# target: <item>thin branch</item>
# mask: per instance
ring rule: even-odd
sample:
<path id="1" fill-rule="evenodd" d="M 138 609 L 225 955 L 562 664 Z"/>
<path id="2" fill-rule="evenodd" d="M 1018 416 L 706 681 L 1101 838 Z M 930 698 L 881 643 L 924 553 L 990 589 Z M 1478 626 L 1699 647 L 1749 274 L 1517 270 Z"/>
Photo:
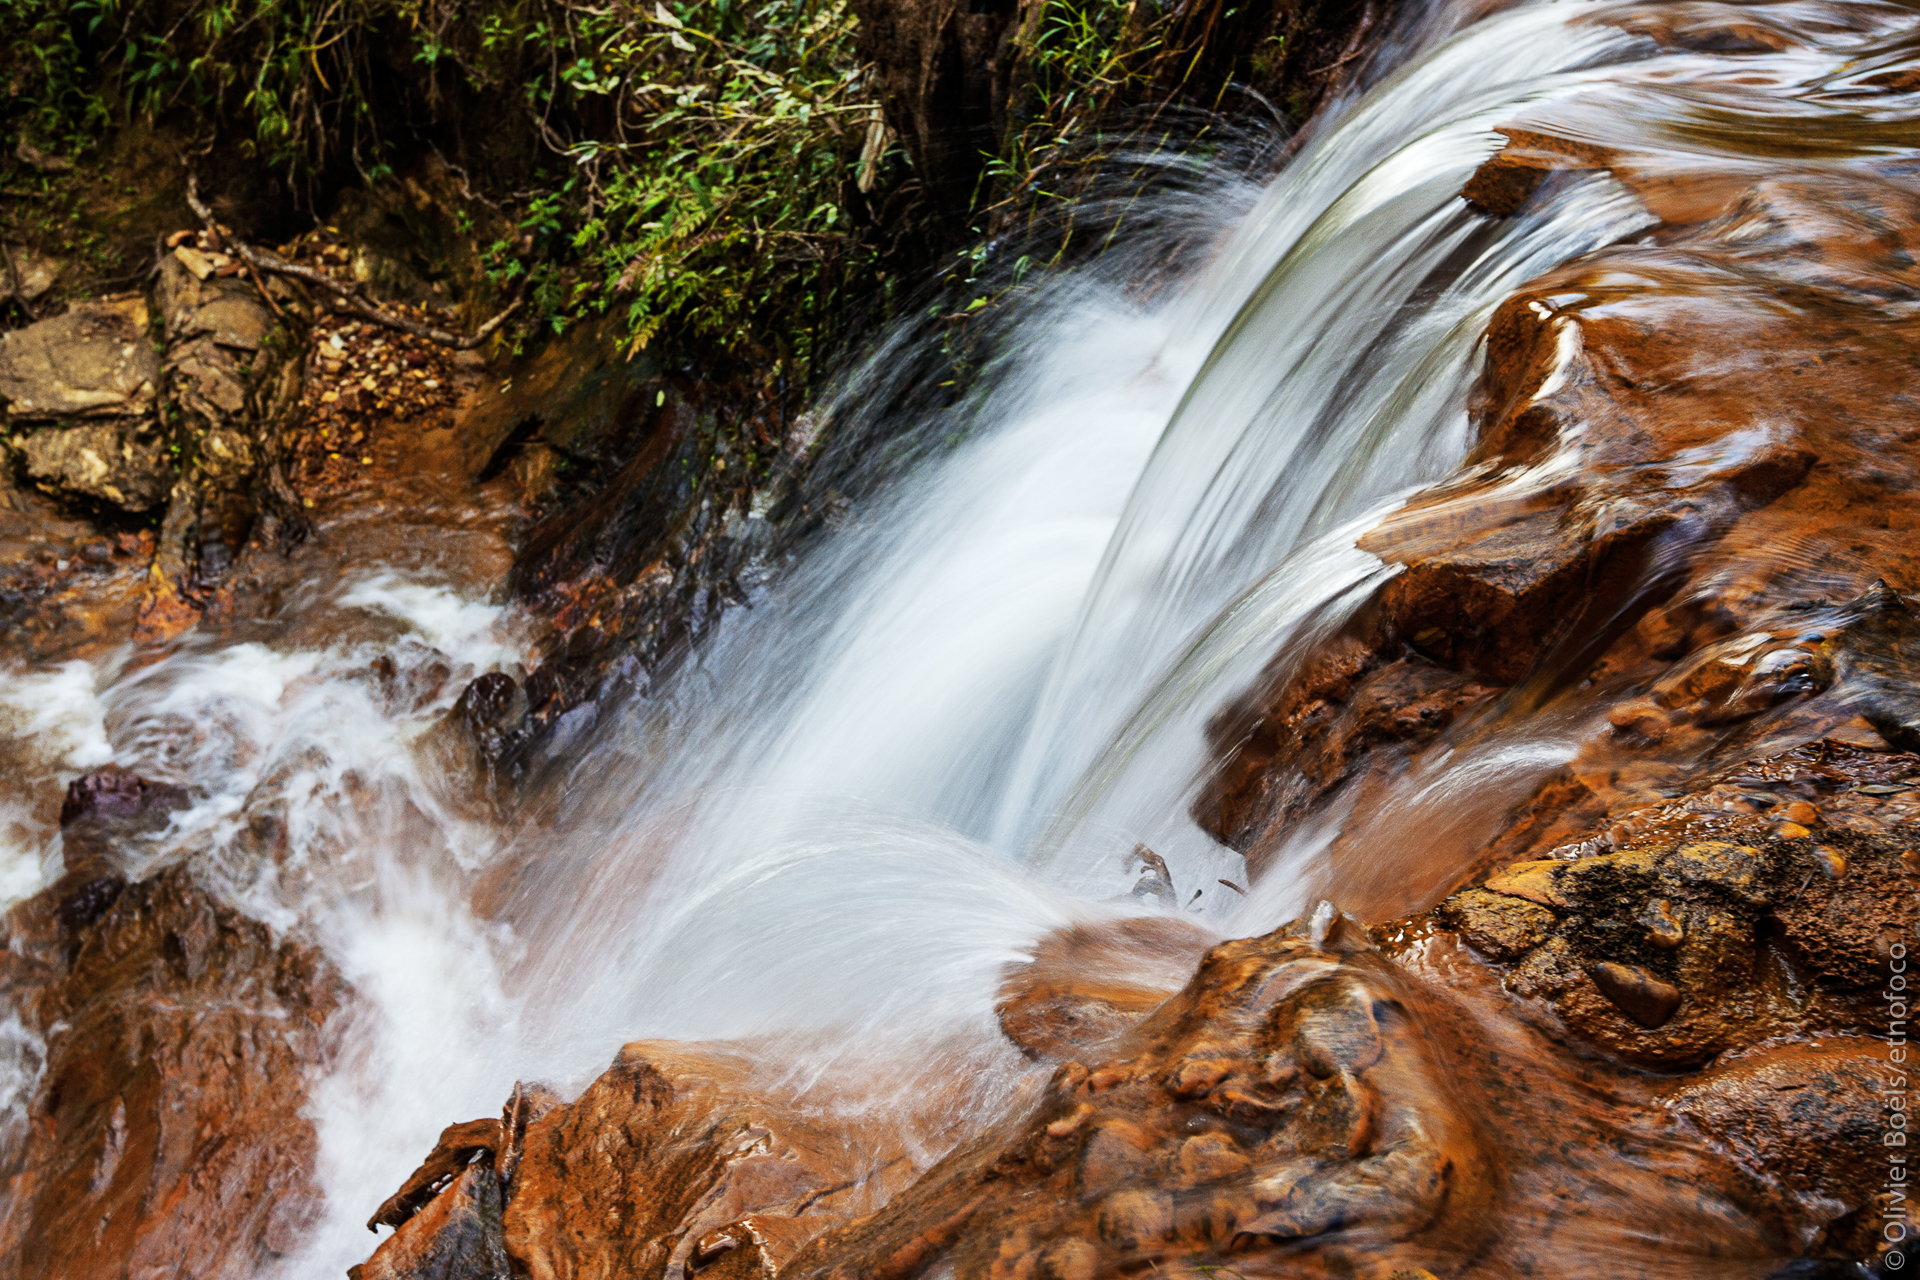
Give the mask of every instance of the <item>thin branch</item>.
<path id="1" fill-rule="evenodd" d="M 230 238 L 232 247 L 251 269 L 257 286 L 278 315 L 280 310 L 264 287 L 265 272 L 294 277 L 326 289 L 346 304 L 347 309 L 364 320 L 459 350 L 469 350 L 482 344 L 523 305 L 524 298 L 518 298 L 470 335 L 457 335 L 384 309 L 322 271 L 290 262 L 266 250 L 253 248 L 235 235 Z M 219 234 L 208 207 L 200 200 L 194 175 L 189 174 L 187 195 L 190 205 L 217 239 Z"/>
<path id="2" fill-rule="evenodd" d="M 267 289 L 264 276 L 252 250 L 237 235 L 233 237 L 233 246 L 249 268 L 252 281 L 276 318 L 285 321 L 285 313 Z M 189 170 L 186 195 L 189 205 L 206 227 L 211 241 L 217 248 L 224 242 L 211 210 L 200 198 L 196 174 Z"/>

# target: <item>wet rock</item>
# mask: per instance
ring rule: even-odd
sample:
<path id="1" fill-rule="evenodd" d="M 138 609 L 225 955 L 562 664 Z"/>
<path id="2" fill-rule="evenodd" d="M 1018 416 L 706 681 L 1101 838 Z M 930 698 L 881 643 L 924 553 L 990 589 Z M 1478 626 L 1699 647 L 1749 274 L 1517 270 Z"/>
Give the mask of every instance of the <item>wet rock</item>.
<path id="1" fill-rule="evenodd" d="M 371 1231 L 380 1225 L 398 1228 L 415 1215 L 482 1155 L 493 1157 L 502 1144 L 502 1121 L 493 1117 L 450 1126 L 443 1131 L 434 1149 L 422 1164 L 391 1197 L 380 1206 L 369 1220 L 368 1226 Z M 480 1192 L 471 1186 L 463 1194 L 474 1195 Z"/>
<path id="2" fill-rule="evenodd" d="M 1179 917 L 1149 916 L 1096 925 L 1074 926 L 1042 937 L 1032 960 L 1011 970 L 1002 981 L 995 1009 L 1002 1031 L 1028 1055 L 1038 1058 L 1072 1059 L 1107 1042 L 1138 1023 L 1184 984 L 1195 963 L 1214 939 L 1205 930 Z"/>
<path id="3" fill-rule="evenodd" d="M 350 1280 L 509 1280 L 510 1272 L 502 1238 L 502 1201 L 500 1181 L 489 1161 L 479 1161 L 461 1168 L 448 1186 L 399 1228 L 366 1262 L 349 1270 Z"/>
<path id="4" fill-rule="evenodd" d="M 1879 1224 L 1869 1208 L 1885 1188 L 1887 1168 L 1882 1098 L 1889 1066 L 1887 1045 L 1871 1038 L 1838 1037 L 1806 1043 L 1777 1046 L 1725 1061 L 1673 1087 L 1667 1105 L 1735 1152 L 1744 1167 L 1779 1196 L 1783 1209 L 1812 1240 L 1811 1254 L 1838 1259 L 1872 1258 Z"/>
<path id="5" fill-rule="evenodd" d="M 1441 919 L 1475 949 L 1497 960 L 1510 960 L 1529 951 L 1546 941 L 1555 920 L 1553 912 L 1528 900 L 1484 889 L 1473 889 L 1454 895 L 1435 910 Z"/>
<path id="6" fill-rule="evenodd" d="M 117 765 L 81 776 L 68 784 L 59 817 L 62 828 L 81 822 L 105 822 L 119 824 L 150 821 L 156 818 L 163 822 L 170 812 L 186 807 L 189 801 L 185 789 L 169 784 L 151 782 Z"/>
<path id="7" fill-rule="evenodd" d="M 1194 805 L 1195 818 L 1222 842 L 1249 852 L 1257 867 L 1262 860 L 1258 834 L 1296 822 L 1313 804 L 1379 761 L 1384 749 L 1393 744 L 1422 744 L 1436 739 L 1464 713 L 1488 700 L 1494 688 L 1415 652 L 1386 662 L 1368 631 L 1375 619 L 1369 614 L 1304 668 L 1257 699 L 1250 698 L 1224 710 L 1207 728 L 1212 742 L 1236 744 Z M 1444 631 L 1426 639 L 1439 644 Z"/>
<path id="8" fill-rule="evenodd" d="M 517 751 L 524 739 L 528 700 L 523 687 L 503 672 L 490 672 L 472 680 L 443 718 L 423 737 L 420 749 L 434 764 L 450 798 L 458 803 L 476 803 L 492 811 L 509 800 L 518 777 Z"/>
<path id="9" fill-rule="evenodd" d="M 725 1254 L 712 1233 L 748 1232 L 760 1253 L 782 1259 L 807 1236 L 848 1215 L 870 1211 L 911 1178 L 912 1168 L 896 1147 L 898 1135 L 881 1116 L 860 1127 L 855 1141 L 827 1120 L 775 1099 L 753 1085 L 751 1059 L 726 1047 L 655 1043 L 630 1044 L 576 1102 L 547 1110 L 526 1122 L 516 1166 L 506 1180 L 504 1247 L 515 1274 L 596 1278 L 681 1276 L 700 1253 Z"/>
<path id="10" fill-rule="evenodd" d="M 1890 497 L 1914 486 L 1920 459 L 1891 405 L 1914 393 L 1912 365 L 1883 342 L 1889 299 L 1920 296 L 1920 202 L 1904 184 L 1849 160 L 1852 143 L 1832 136 L 1836 168 L 1762 175 L 1732 162 L 1695 182 L 1614 147 L 1605 114 L 1555 107 L 1565 118 L 1503 127 L 1516 170 L 1609 168 L 1670 225 L 1651 237 L 1570 263 L 1513 295 L 1488 324 L 1485 369 L 1471 400 L 1481 475 L 1428 491 L 1361 538 L 1362 545 L 1403 568 L 1314 653 L 1285 655 L 1212 724 L 1217 768 L 1192 809 L 1198 823 L 1260 865 L 1327 804 L 1349 805 L 1330 850 L 1327 888 L 1370 915 L 1399 915 L 1500 865 L 1537 860 L 1608 811 L 1632 810 L 1778 743 L 1838 738 L 1900 746 L 1908 741 L 1920 647 L 1904 591 L 1920 588 L 1920 563 L 1905 516 L 1888 517 Z M 1548 705 L 1605 712 L 1573 761 L 1446 835 L 1396 812 L 1395 779 L 1516 729 Z M 1414 661 L 1431 665 L 1433 687 L 1478 685 L 1478 697 L 1433 729 L 1377 718 L 1352 756 L 1331 753 L 1356 691 L 1376 672 Z M 1530 489 L 1520 480 L 1551 457 L 1567 468 L 1562 481 Z M 1769 827 L 1791 837 L 1818 828 L 1783 809 Z M 1698 798 L 1734 818 L 1750 797 Z M 1820 353 L 1850 351 L 1844 371 Z"/>
<path id="11" fill-rule="evenodd" d="M 1590 975 L 1595 985 L 1608 1000 L 1642 1026 L 1651 1029 L 1661 1027 L 1671 1018 L 1682 1000 L 1678 987 L 1657 978 L 1638 966 L 1604 962 L 1591 967 Z"/>
<path id="12" fill-rule="evenodd" d="M 563 456 L 598 465 L 617 465 L 641 446 L 655 425 L 657 402 L 670 383 L 647 351 L 629 355 L 620 340 L 603 324 L 589 322 L 575 327 L 492 379 L 461 415 L 457 426 L 466 467 L 475 476 L 491 475 L 526 458 L 529 468 L 551 467 Z"/>
<path id="13" fill-rule="evenodd" d="M 1516 993 L 1545 1000 L 1573 1034 L 1626 1061 L 1660 1067 L 1687 1066 L 1779 1036 L 1855 1026 L 1867 1016 L 1865 998 L 1894 938 L 1910 934 L 1920 906 L 1900 853 L 1920 836 L 1920 829 L 1892 827 L 1878 833 L 1837 832 L 1826 847 L 1773 837 L 1761 812 L 1735 816 L 1749 825 L 1749 842 L 1699 837 L 1724 831 L 1719 808 L 1695 809 L 1684 795 L 1643 813 L 1625 847 L 1580 846 L 1576 856 L 1518 864 L 1443 902 L 1432 914 L 1492 962 L 1510 966 L 1505 981 Z M 1825 812 L 1844 821 L 1853 805 L 1881 805 L 1876 777 L 1902 776 L 1920 766 L 1920 757 L 1823 747 L 1800 749 L 1740 766 L 1749 788 L 1770 784 L 1775 777 L 1820 779 Z M 1794 975 L 1787 989 L 1770 986 L 1760 975 L 1783 965 Z M 1846 862 L 1847 874 L 1833 877 L 1824 847 Z"/>
<path id="14" fill-rule="evenodd" d="M 0 1270 L 60 1280 L 182 1271 L 208 1276 L 259 1274 L 296 1250 L 316 1211 L 318 1192 L 309 1181 L 318 1146 L 305 1112 L 305 1080 L 325 1052 L 324 1024 L 346 992 L 316 948 L 285 938 L 217 903 L 179 867 L 111 893 L 70 876 L 6 914 L 8 945 L 0 959 L 0 992 L 23 1022 L 45 1041 L 45 1062 L 25 1108 L 31 1124 L 7 1171 L 9 1211 L 0 1225 Z"/>
<path id="15" fill-rule="evenodd" d="M 1426 1259 L 1421 1242 L 1435 1231 L 1467 1230 L 1487 1190 L 1470 1135 L 1438 1114 L 1414 1120 L 1427 1079 L 1407 1051 L 1421 1019 L 1406 1008 L 1394 977 L 1361 955 L 1348 956 L 1288 931 L 1213 948 L 1185 989 L 1096 1059 L 1098 1070 L 1062 1068 L 1035 1113 L 963 1148 L 875 1217 L 823 1235 L 788 1266 L 791 1275 L 997 1274 L 1011 1242 L 1019 1259 L 1006 1274 L 1107 1274 L 1164 1264 L 1259 1266 L 1263 1256 L 1294 1256 L 1309 1240 L 1318 1265 L 1338 1268 L 1366 1238 L 1372 1259 Z"/>

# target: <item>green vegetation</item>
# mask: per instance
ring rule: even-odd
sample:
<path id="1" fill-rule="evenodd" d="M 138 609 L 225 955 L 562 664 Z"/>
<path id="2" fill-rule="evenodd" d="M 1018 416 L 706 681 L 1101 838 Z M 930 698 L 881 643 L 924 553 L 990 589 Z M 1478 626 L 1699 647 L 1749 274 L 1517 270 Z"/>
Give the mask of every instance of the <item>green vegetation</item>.
<path id="1" fill-rule="evenodd" d="M 853 17 L 842 0 L 0 0 L 6 123 L 32 150 L 91 162 L 102 140 L 133 127 L 157 132 L 182 159 L 232 157 L 270 177 L 318 216 L 344 187 L 402 177 L 430 151 L 465 160 L 453 216 L 498 290 L 527 296 L 518 339 L 587 315 L 616 315 L 633 350 L 660 341 L 733 358 L 801 386 L 812 358 L 883 279 L 882 250 L 864 196 L 906 174 L 855 53 Z M 1127 0 L 1031 0 L 1016 44 L 1021 60 L 1008 139 L 987 165 L 974 204 L 997 230 L 1080 191 L 1076 180 L 1157 125 L 1129 109 L 1186 92 L 1200 44 L 1175 28 L 1174 11 Z M 1057 259 L 1074 237 L 1070 218 L 1056 245 L 1038 246 L 1031 261 Z M 955 261 L 967 279 L 981 260 L 977 253 Z"/>

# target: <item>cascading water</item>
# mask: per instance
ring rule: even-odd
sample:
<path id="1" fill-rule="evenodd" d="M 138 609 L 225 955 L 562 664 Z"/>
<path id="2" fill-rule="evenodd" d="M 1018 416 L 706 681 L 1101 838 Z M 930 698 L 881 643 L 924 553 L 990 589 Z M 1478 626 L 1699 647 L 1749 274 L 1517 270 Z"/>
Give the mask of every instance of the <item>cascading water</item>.
<path id="1" fill-rule="evenodd" d="M 907 478 L 721 626 L 693 661 L 577 746 L 506 835 L 441 791 L 417 740 L 470 675 L 516 663 L 503 612 L 422 583 L 376 574 L 330 594 L 326 607 L 386 626 L 386 634 L 299 645 L 184 646 L 153 666 L 40 672 L 10 685 L 14 737 L 39 737 L 38 771 L 71 773 L 107 760 L 192 788 L 196 802 L 152 842 L 153 859 L 192 856 L 230 897 L 265 922 L 317 936 L 359 995 L 336 1057 L 313 1091 L 327 1212 L 293 1274 L 331 1273 L 365 1254 L 364 1216 L 454 1113 L 487 1114 L 519 1077 L 578 1084 L 623 1041 L 646 1037 L 747 1040 L 792 1090 L 836 1079 L 820 1106 L 892 1106 L 931 1161 L 966 1117 L 992 1113 L 1030 1070 L 996 1032 L 991 1005 L 1001 970 L 1060 924 L 1131 910 L 1127 854 L 1139 840 L 1166 854 L 1186 905 L 1224 936 L 1266 931 L 1300 909 L 1318 833 L 1306 833 L 1247 898 L 1188 889 L 1246 877 L 1240 858 L 1212 843 L 1184 814 L 1204 758 L 1203 721 L 1285 642 L 1331 626 L 1387 569 L 1353 542 L 1359 529 L 1462 462 L 1477 338 L 1501 298 L 1557 262 L 1638 233 L 1651 219 L 1610 177 L 1576 180 L 1524 216 L 1494 224 L 1471 213 L 1457 195 L 1509 116 L 1607 81 L 1716 75 L 1714 64 L 1585 20 L 1593 6 L 1538 4 L 1488 18 L 1431 49 L 1341 112 L 1264 191 L 1223 178 L 1212 203 L 1212 256 L 1196 277 L 1141 304 L 1096 265 L 1068 280 L 1022 324 L 1002 375 L 964 412 L 976 425 L 964 443 Z M 54 851 L 45 819 L 18 814 L 0 884 L 12 898 L 34 889 Z M 422 694 L 386 693 L 371 664 L 382 655 L 405 672 L 449 668 Z M 875 366 L 839 393 L 843 410 L 889 376 Z M 963 1072 L 975 1083 L 959 1102 L 920 1088 Z M 1527 769 L 1554 755 L 1536 742 L 1513 750 Z M 476 884 L 513 885 L 476 911 Z"/>

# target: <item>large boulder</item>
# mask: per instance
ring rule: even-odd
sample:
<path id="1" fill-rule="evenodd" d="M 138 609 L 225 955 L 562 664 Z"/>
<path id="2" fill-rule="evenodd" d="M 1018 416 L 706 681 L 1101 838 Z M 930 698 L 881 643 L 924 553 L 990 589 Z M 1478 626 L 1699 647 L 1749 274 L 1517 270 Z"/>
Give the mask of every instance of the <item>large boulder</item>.
<path id="1" fill-rule="evenodd" d="M 109 505 L 129 512 L 142 513 L 163 506 L 172 487 L 173 475 L 166 449 L 147 421 L 123 420 L 42 429 L 23 439 L 20 448 L 27 477 L 38 487 L 51 494 Z"/>
<path id="2" fill-rule="evenodd" d="M 143 299 L 128 297 L 80 304 L 64 314 L 0 336 L 0 400 L 4 400 L 6 426 L 29 479 L 39 488 L 65 499 L 141 514 L 165 503 L 172 479 L 169 459 L 157 431 L 154 410 L 161 374 L 159 358 L 147 333 L 148 313 Z"/>
<path id="3" fill-rule="evenodd" d="M 182 1273 L 211 1278 L 256 1276 L 296 1249 L 317 1210 L 317 1192 L 309 1180 L 319 1148 L 304 1111 L 307 1073 L 322 1061 L 326 1020 L 346 995 L 344 985 L 316 948 L 275 932 L 217 901 L 180 865 L 141 881 L 131 880 L 119 847 L 180 801 L 174 790 L 121 773 L 93 775 L 70 789 L 66 811 L 68 873 L 0 919 L 0 1001 L 38 1073 L 24 1082 L 0 1154 L 0 1278 L 90 1280 Z"/>
<path id="4" fill-rule="evenodd" d="M 691 1271 L 767 1276 L 815 1234 L 878 1207 L 914 1175 L 900 1132 L 881 1115 L 852 1126 L 778 1095 L 757 1082 L 754 1057 L 731 1046 L 639 1041 L 624 1047 L 609 1070 L 570 1106 L 540 1088 L 517 1087 L 499 1119 L 450 1126 L 424 1164 L 375 1214 L 373 1222 L 398 1228 L 354 1274 L 358 1280 L 436 1280 L 441 1276 L 677 1280 Z"/>
<path id="5" fill-rule="evenodd" d="M 80 304 L 62 315 L 16 331 L 0 333 L 0 397 L 6 401 L 6 419 L 10 428 L 87 420 L 148 417 L 152 412 L 159 381 L 160 362 L 147 333 L 148 314 L 145 302 L 135 296 Z"/>

